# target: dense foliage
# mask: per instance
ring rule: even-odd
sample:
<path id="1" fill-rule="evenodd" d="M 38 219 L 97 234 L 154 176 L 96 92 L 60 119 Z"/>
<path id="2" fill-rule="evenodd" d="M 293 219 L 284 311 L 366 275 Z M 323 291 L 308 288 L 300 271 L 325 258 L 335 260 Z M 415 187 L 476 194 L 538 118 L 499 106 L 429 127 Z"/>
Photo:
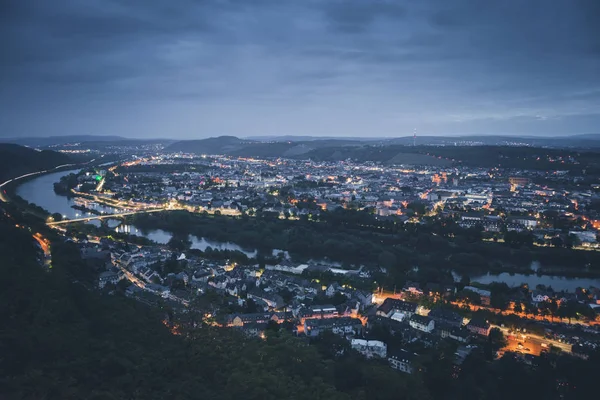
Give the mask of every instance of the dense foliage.
<path id="1" fill-rule="evenodd" d="M 0 182 L 4 181 L 17 176 L 28 173 L 51 168 L 71 162 L 70 157 L 64 154 L 52 151 L 37 151 L 30 148 L 12 144 L 0 144 Z"/>

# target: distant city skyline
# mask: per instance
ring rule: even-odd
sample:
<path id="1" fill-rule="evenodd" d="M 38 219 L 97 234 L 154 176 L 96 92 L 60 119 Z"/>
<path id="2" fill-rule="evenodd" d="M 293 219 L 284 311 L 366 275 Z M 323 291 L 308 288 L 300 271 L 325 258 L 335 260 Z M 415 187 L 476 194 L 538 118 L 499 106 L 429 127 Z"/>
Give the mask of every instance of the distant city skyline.
<path id="1" fill-rule="evenodd" d="M 178 1 L 150 0 L 134 3 L 123 0 L 54 1 L 26 0 L 0 4 L 0 48 L 5 56 L 0 62 L 0 138 L 75 135 L 112 135 L 133 138 L 197 139 L 226 135 L 241 137 L 264 136 L 383 137 L 412 136 L 416 127 L 418 136 L 469 135 L 551 136 L 600 133 L 600 0 L 577 0 L 484 2 L 476 0 L 346 0 L 232 0 Z"/>

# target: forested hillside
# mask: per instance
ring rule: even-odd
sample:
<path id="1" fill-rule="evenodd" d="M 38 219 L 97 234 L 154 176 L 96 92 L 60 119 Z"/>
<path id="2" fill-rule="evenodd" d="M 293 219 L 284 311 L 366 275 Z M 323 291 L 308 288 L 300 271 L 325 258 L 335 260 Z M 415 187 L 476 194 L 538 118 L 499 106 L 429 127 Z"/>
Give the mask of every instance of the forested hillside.
<path id="1" fill-rule="evenodd" d="M 13 144 L 0 143 L 0 182 L 4 181 L 17 176 L 31 172 L 53 168 L 60 165 L 70 163 L 71 159 L 67 155 L 60 153 L 46 150 L 42 151 L 37 151 L 33 149 Z"/>

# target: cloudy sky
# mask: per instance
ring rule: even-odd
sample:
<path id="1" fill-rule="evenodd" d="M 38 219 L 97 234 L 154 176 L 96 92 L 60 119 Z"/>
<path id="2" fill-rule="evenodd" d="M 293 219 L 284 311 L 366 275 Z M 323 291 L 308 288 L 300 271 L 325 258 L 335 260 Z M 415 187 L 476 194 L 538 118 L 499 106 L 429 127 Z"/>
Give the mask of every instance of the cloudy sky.
<path id="1" fill-rule="evenodd" d="M 197 138 L 220 135 L 405 136 L 417 129 L 418 134 L 513 134 L 546 135 L 600 133 L 600 0 L 78 0 L 4 0 L 0 6 L 0 136 L 11 137 L 86 134 L 149 137 Z"/>

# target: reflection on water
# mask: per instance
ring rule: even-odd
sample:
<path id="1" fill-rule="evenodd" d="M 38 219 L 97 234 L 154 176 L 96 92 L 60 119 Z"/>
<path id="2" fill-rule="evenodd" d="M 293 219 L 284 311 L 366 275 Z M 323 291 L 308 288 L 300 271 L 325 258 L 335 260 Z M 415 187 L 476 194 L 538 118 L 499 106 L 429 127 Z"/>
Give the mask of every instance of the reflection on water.
<path id="1" fill-rule="evenodd" d="M 532 289 L 539 285 L 551 286 L 554 290 L 574 292 L 577 287 L 588 288 L 593 286 L 600 287 L 600 279 L 582 278 L 569 278 L 557 276 L 543 275 L 539 276 L 535 274 L 528 275 L 516 273 L 514 274 L 507 273 L 493 274 L 489 273 L 485 275 L 470 277 L 471 282 L 477 282 L 483 284 L 489 284 L 493 282 L 502 282 L 511 287 L 517 287 L 524 283 L 528 285 Z M 461 276 L 453 272 L 453 275 L 456 281 L 460 281 Z M 540 265 L 536 263 L 535 271 Z"/>
<path id="2" fill-rule="evenodd" d="M 249 251 L 245 250 L 238 245 L 230 242 L 221 242 L 208 240 L 204 238 L 200 238 L 195 236 L 188 236 L 192 243 L 191 248 L 194 249 L 198 249 L 204 251 L 209 247 L 220 250 L 224 250 L 239 251 L 251 258 L 256 257 L 257 253 L 257 250 Z M 136 228 L 135 226 L 127 225 L 121 225 L 116 228 L 116 232 L 129 234 L 144 237 L 161 244 L 167 244 L 173 235 L 166 231 L 158 229 L 145 232 Z"/>
<path id="3" fill-rule="evenodd" d="M 75 204 L 72 199 L 68 199 L 67 197 L 58 195 L 54 192 L 54 183 L 58 182 L 60 178 L 71 173 L 76 173 L 80 170 L 68 170 L 39 176 L 18 186 L 16 191 L 17 195 L 29 202 L 37 205 L 52 213 L 59 213 L 70 218 L 76 218 L 76 214 L 82 213 L 70 207 Z"/>
<path id="4" fill-rule="evenodd" d="M 109 219 L 105 221 L 110 229 L 118 227 L 121 223 L 121 221 L 116 219 Z"/>
<path id="5" fill-rule="evenodd" d="M 192 249 L 198 249 L 204 251 L 209 247 L 220 250 L 224 250 L 239 251 L 245 254 L 250 258 L 256 257 L 257 253 L 257 250 L 249 251 L 242 249 L 239 245 L 229 242 L 222 242 L 206 240 L 205 238 L 200 238 L 195 236 L 191 236 L 190 238 L 192 242 Z"/>
<path id="6" fill-rule="evenodd" d="M 39 176 L 18 186 L 16 191 L 17 195 L 29 202 L 37 205 L 52 213 L 59 213 L 69 219 L 80 218 L 86 216 L 94 216 L 93 214 L 74 209 L 72 206 L 76 204 L 73 198 L 69 198 L 65 196 L 59 195 L 54 192 L 54 183 L 60 181 L 60 178 L 69 174 L 79 172 L 79 170 L 68 170 Z M 115 209 L 111 207 L 105 207 L 97 205 L 88 205 L 88 208 L 107 213 L 114 213 Z"/>

